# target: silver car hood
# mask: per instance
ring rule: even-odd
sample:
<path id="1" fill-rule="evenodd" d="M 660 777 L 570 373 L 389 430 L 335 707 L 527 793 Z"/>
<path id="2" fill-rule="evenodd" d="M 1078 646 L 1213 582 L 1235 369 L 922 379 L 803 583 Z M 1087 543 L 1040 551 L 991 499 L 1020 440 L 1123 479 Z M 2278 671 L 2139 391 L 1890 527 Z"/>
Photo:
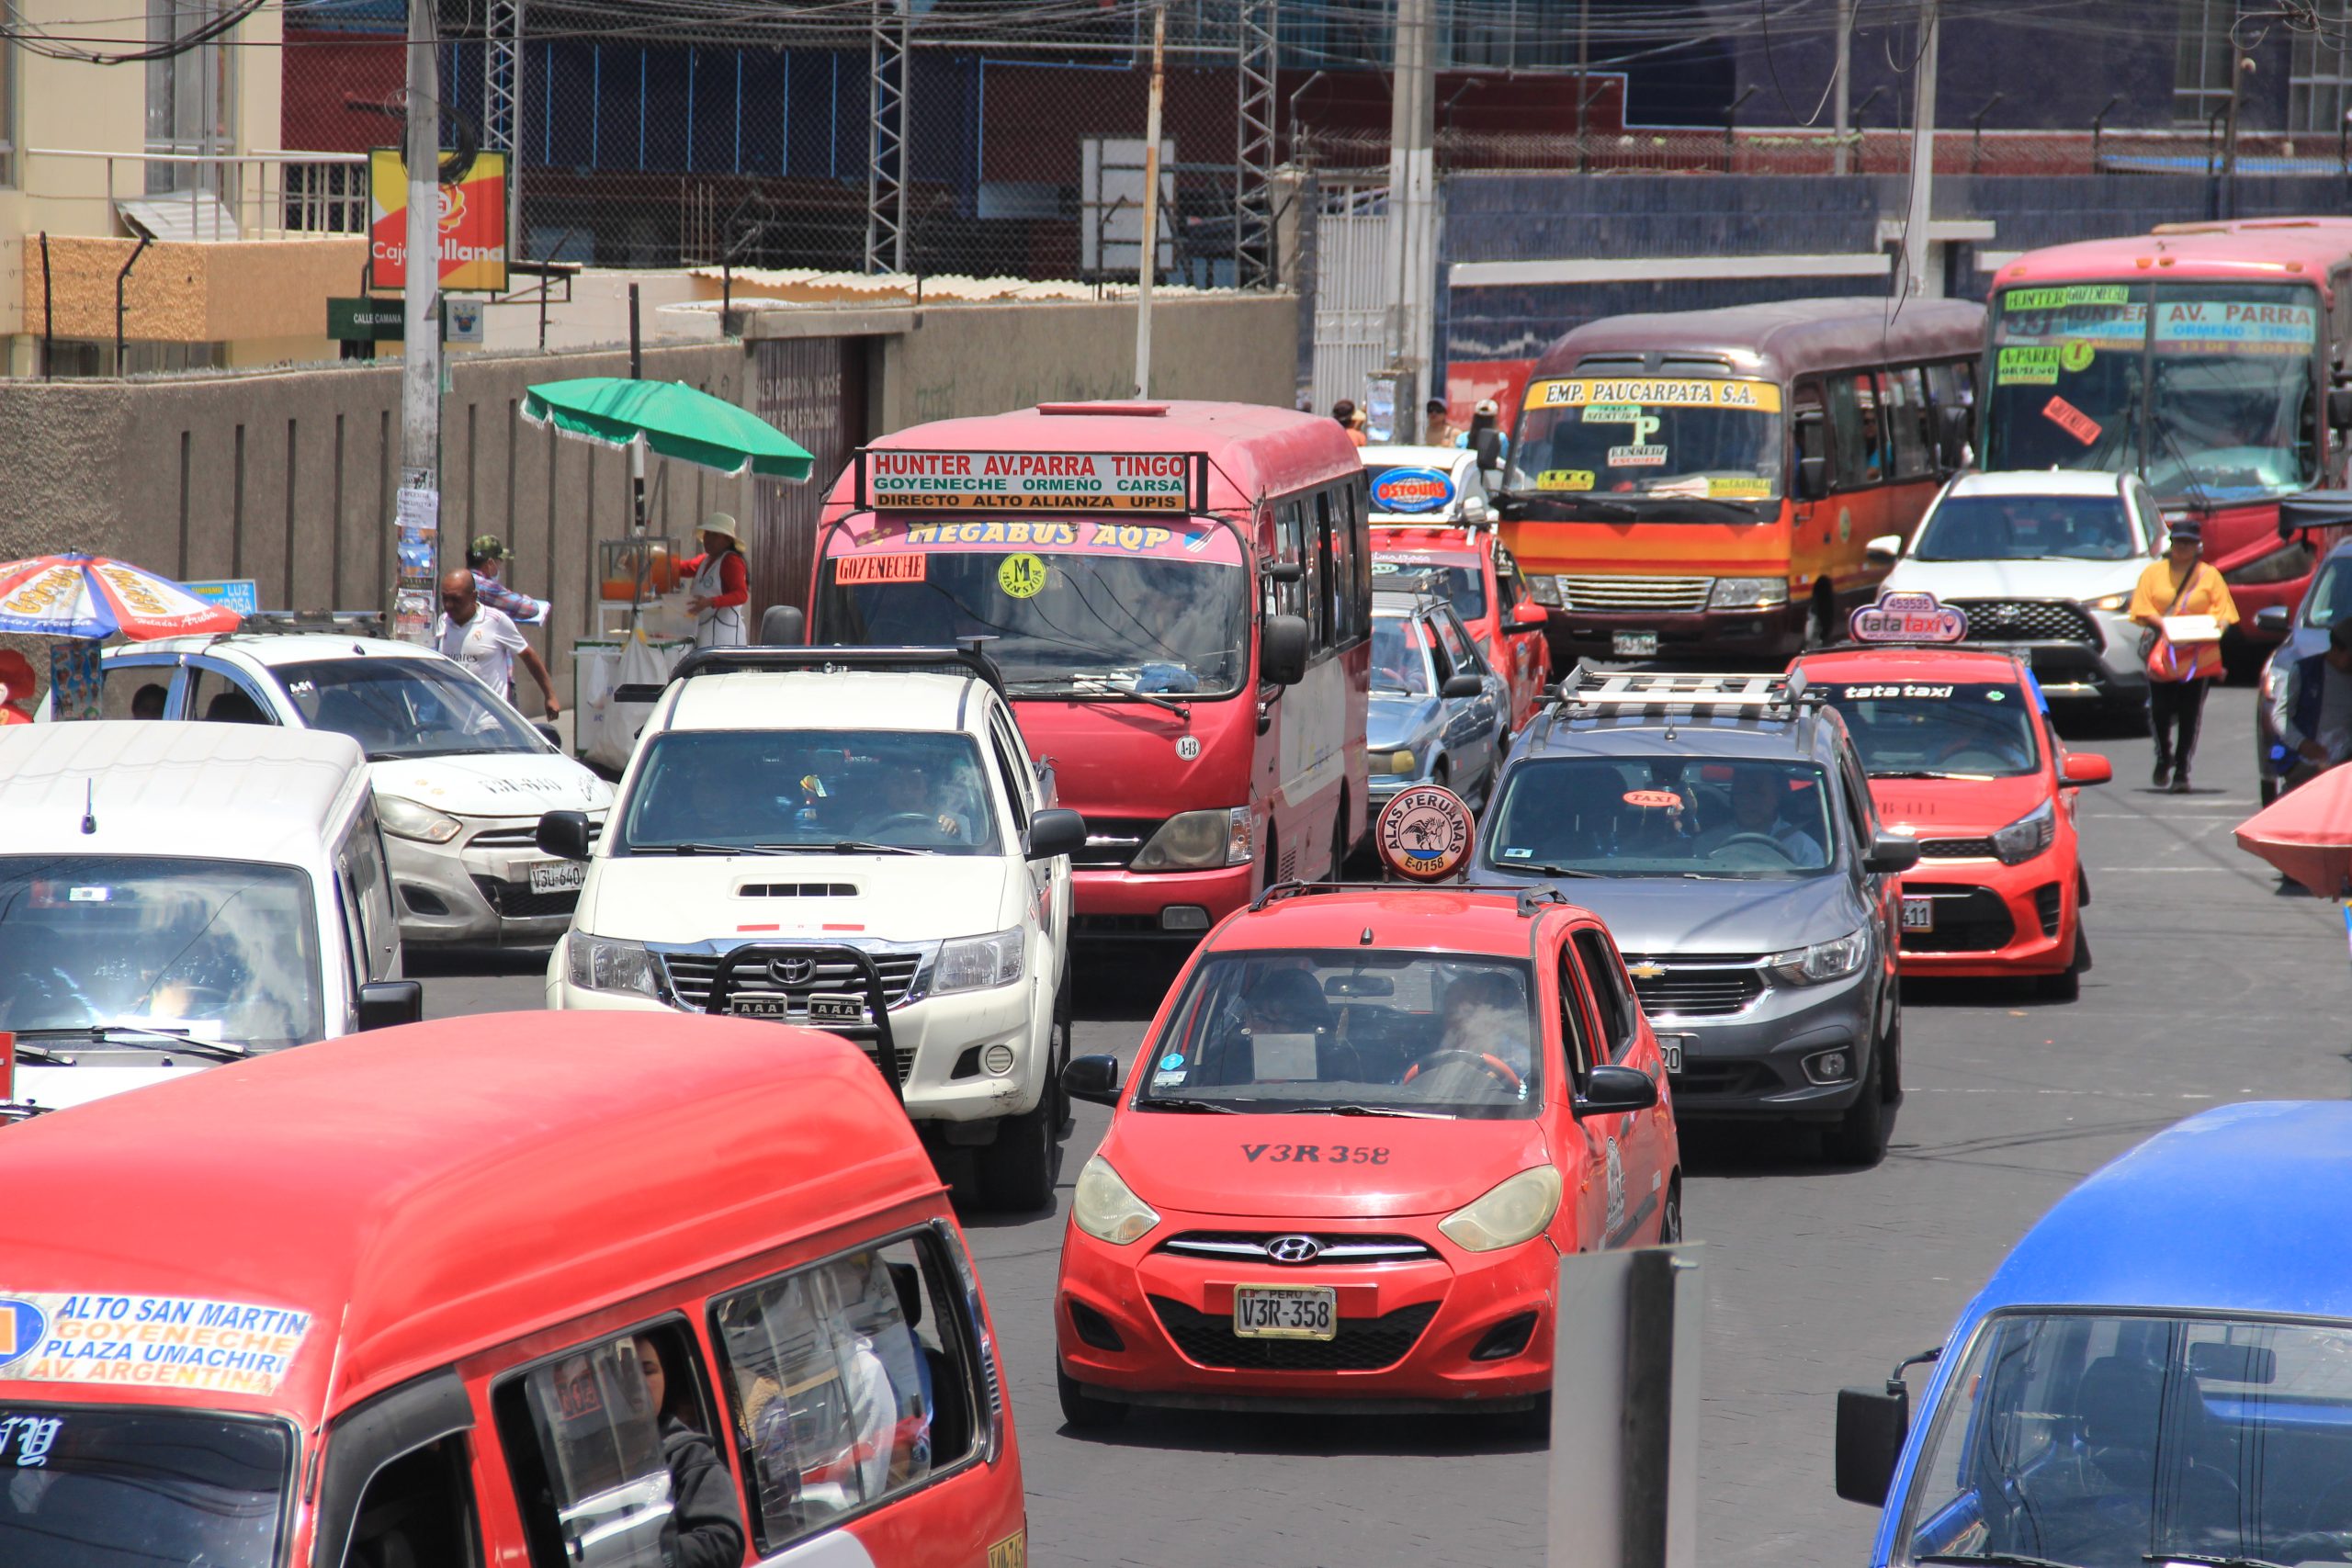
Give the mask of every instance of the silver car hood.
<path id="1" fill-rule="evenodd" d="M 1622 952 L 1631 954 L 1765 954 L 1843 937 L 1864 923 L 1871 912 L 1847 872 L 1835 869 L 1823 874 L 1792 879 L 1570 878 L 1554 884 L 1571 903 L 1589 908 L 1604 921 Z"/>
<path id="2" fill-rule="evenodd" d="M 1366 744 L 1373 750 L 1416 744 L 1428 737 L 1438 720 L 1438 700 L 1433 696 L 1374 694 L 1367 703 Z"/>

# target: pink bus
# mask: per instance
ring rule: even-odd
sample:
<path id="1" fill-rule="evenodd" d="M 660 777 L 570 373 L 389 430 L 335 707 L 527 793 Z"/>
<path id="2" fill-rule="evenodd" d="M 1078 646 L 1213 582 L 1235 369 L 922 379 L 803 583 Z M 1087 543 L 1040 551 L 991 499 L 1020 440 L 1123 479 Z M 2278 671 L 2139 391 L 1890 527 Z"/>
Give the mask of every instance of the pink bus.
<path id="1" fill-rule="evenodd" d="M 1365 830 L 1371 575 L 1364 471 L 1356 450 L 1332 420 L 1280 409 L 1229 403 L 1111 401 L 1060 404 L 910 427 L 862 450 L 832 489 L 820 526 L 808 626 L 812 644 L 938 647 L 977 636 L 1002 671 L 1023 733 L 1058 803 L 1086 817 L 1089 843 L 1074 859 L 1074 936 L 1192 940 L 1273 882 L 1333 876 Z"/>

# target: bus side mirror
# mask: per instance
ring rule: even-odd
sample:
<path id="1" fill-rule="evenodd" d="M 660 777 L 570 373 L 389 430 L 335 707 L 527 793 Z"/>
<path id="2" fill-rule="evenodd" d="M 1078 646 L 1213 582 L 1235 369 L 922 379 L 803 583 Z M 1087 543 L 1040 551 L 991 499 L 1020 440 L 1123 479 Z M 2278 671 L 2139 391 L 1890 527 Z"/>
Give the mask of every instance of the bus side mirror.
<path id="1" fill-rule="evenodd" d="M 1278 686 L 1292 686 L 1304 680 L 1308 652 L 1309 628 L 1303 616 L 1273 615 L 1264 617 L 1261 632 L 1261 680 Z"/>
<path id="2" fill-rule="evenodd" d="M 1477 467 L 1484 471 L 1498 471 L 1503 466 L 1501 432 L 1490 429 L 1478 432 L 1474 443 Z"/>
<path id="3" fill-rule="evenodd" d="M 1825 456 L 1810 455 L 1799 458 L 1797 489 L 1800 499 L 1810 502 L 1822 500 L 1827 493 L 1827 464 Z"/>
<path id="4" fill-rule="evenodd" d="M 1885 1504 L 1908 1427 L 1908 1391 L 1899 1381 L 1887 1390 L 1845 1387 L 1838 1394 L 1835 1441 L 1835 1487 L 1839 1498 L 1876 1507 Z"/>
<path id="5" fill-rule="evenodd" d="M 2328 423 L 2334 428 L 2340 430 L 2352 429 L 2352 386 L 2337 386 L 2330 389 L 2327 398 Z"/>
<path id="6" fill-rule="evenodd" d="M 1939 449 L 1941 465 L 1948 471 L 1956 470 L 1964 466 L 1964 456 L 1969 433 L 1971 410 L 1961 406 L 1944 406 L 1938 410 Z"/>
<path id="7" fill-rule="evenodd" d="M 789 605 L 772 605 L 765 610 L 761 620 L 760 639 L 761 645 L 774 647 L 798 646 L 805 641 L 806 615 L 799 607 Z"/>

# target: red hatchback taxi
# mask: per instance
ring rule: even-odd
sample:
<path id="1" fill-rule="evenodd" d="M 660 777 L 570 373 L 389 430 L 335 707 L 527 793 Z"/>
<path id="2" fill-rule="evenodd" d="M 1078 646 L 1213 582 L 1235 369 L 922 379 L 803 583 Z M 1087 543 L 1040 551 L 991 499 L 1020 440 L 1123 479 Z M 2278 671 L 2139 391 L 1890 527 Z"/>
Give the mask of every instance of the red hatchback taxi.
<path id="1" fill-rule="evenodd" d="M 1126 1084 L 1111 1056 L 1080 1057 L 1066 1072 L 1072 1093 L 1116 1107 L 1107 1135 L 1077 1180 L 1057 1287 L 1057 1380 L 1064 1414 L 1078 1427 L 1116 1422 L 1132 1404 L 1394 1412 L 1545 1409 L 1552 1382 L 1552 1310 L 1562 1254 L 1680 1239 L 1679 1145 L 1658 1050 L 1610 938 L 1596 918 L 1544 891 L 1284 886 L 1225 921 L 1203 942 L 1163 1005 Z"/>
<path id="2" fill-rule="evenodd" d="M 2031 977 L 2043 993 L 2066 1000 L 2076 996 L 2088 956 L 2080 915 L 2090 893 L 2075 838 L 2077 786 L 2104 783 L 2113 776 L 2108 758 L 2067 750 L 2052 728 L 2023 660 L 2012 652 L 1945 647 L 1871 647 L 1805 655 L 1792 665 L 1841 713 L 1863 761 L 1874 803 L 1888 830 L 1917 839 L 1922 859 L 1902 880 L 1900 967 L 1905 976 Z"/>

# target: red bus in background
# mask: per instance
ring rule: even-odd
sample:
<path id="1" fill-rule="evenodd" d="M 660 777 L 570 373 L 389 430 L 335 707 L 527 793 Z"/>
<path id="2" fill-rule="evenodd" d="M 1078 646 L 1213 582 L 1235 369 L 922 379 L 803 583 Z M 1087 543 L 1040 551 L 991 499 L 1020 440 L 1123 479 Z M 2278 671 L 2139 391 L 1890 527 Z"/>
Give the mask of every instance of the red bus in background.
<path id="1" fill-rule="evenodd" d="M 1365 729 L 1370 668 L 1371 564 L 1366 480 L 1357 450 L 1330 419 L 1267 407 L 1210 402 L 1067 403 L 910 427 L 863 449 L 829 496 L 820 529 L 808 626 L 812 644 L 945 645 L 964 637 L 989 637 L 1030 750 L 1053 774 L 1056 802 L 1085 816 L 1090 842 L 1073 860 L 1075 936 L 1193 940 L 1275 881 L 1333 876 L 1367 828 Z"/>
<path id="2" fill-rule="evenodd" d="M 2022 254 L 1995 274 L 1988 319 L 1979 461 L 1985 469 L 2086 468 L 2142 473 L 2171 515 L 2200 516 L 2207 558 L 2222 570 L 2249 633 L 2260 608 L 2300 602 L 2315 559 L 2310 541 L 2279 534 L 2280 501 L 2346 482 L 2346 423 L 2330 412 L 2330 391 L 2346 376 L 2352 322 L 2352 219 L 2279 219 L 2163 226 L 2146 235 L 2059 245 Z"/>

